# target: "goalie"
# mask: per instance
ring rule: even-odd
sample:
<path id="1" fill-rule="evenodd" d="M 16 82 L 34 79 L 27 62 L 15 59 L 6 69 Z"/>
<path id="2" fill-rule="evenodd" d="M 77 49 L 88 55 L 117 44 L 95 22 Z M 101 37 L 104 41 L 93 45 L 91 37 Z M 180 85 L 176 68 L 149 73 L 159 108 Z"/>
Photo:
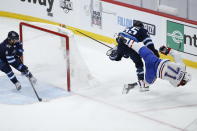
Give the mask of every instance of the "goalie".
<path id="1" fill-rule="evenodd" d="M 8 33 L 8 37 L 0 44 L 0 70 L 6 74 L 11 81 L 15 86 L 17 90 L 19 90 L 21 89 L 21 85 L 19 81 L 17 79 L 14 73 L 11 68 L 11 66 L 18 70 L 19 71 L 32 81 L 34 84 L 36 81 L 36 80 L 28 69 L 28 67 L 22 63 L 21 58 L 23 54 L 23 49 L 22 44 L 19 40 L 19 36 L 17 32 L 13 31 L 11 31 Z"/>

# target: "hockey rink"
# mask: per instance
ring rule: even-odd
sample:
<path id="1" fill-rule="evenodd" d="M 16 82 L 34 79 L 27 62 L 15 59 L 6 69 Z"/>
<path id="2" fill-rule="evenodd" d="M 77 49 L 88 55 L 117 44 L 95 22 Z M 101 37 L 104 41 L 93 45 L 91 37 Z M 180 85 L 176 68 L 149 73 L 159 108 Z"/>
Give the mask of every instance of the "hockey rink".
<path id="1" fill-rule="evenodd" d="M 65 80 L 64 61 L 63 52 L 60 45 L 55 45 L 53 40 L 57 38 L 50 38 L 45 34 L 37 34 L 34 37 L 30 29 L 23 44 L 29 43 L 25 47 L 25 62 L 38 81 L 35 87 L 39 95 L 44 101 L 39 103 L 27 79 L 16 71 L 16 75 L 22 85 L 22 89 L 18 92 L 7 77 L 0 71 L 0 131 L 197 131 L 197 70 L 193 68 L 187 67 L 188 72 L 192 74 L 192 80 L 185 87 L 175 88 L 166 81 L 158 79 L 151 87 L 149 92 L 141 92 L 137 89 L 131 90 L 128 95 L 122 94 L 122 89 L 124 84 L 134 82 L 137 80 L 135 71 L 135 67 L 131 60 L 125 59 L 119 62 L 112 61 L 105 55 L 108 48 L 86 37 L 76 35 L 75 40 L 79 52 L 75 56 L 83 61 L 74 65 L 77 69 L 85 65 L 83 71 L 88 72 L 91 76 L 84 84 L 81 80 L 81 75 L 76 73 L 70 78 L 72 79 L 71 88 L 72 92 L 68 93 L 65 88 L 66 85 Z M 0 40 L 2 42 L 6 38 L 9 31 L 14 30 L 18 32 L 19 22 L 18 20 L 0 17 Z M 51 53 L 53 54 L 48 59 L 44 59 Z M 42 56 L 37 52 L 43 52 Z M 79 64 L 84 62 L 82 66 Z M 53 65 L 53 61 L 56 61 Z"/>

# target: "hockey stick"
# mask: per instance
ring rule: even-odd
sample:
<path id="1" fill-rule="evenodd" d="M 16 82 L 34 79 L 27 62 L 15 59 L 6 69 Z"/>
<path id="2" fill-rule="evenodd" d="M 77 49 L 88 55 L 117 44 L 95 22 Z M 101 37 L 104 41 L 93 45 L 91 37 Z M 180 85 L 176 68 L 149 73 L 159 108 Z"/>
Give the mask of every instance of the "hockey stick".
<path id="1" fill-rule="evenodd" d="M 113 47 L 107 45 L 100 41 L 95 39 L 90 36 L 86 35 L 86 34 L 81 32 L 77 30 L 75 31 L 77 32 L 95 41 L 109 48 L 111 48 L 107 51 L 106 55 L 109 56 L 113 50 Z"/>
<path id="2" fill-rule="evenodd" d="M 95 41 L 111 49 L 113 48 L 100 41 L 95 39 L 90 36 L 85 34 L 86 33 L 79 32 L 81 31 L 76 30 L 77 32 Z"/>
<path id="3" fill-rule="evenodd" d="M 32 88 L 33 88 L 34 92 L 36 95 L 37 98 L 41 103 L 42 99 L 43 98 L 40 98 L 34 86 L 34 85 L 30 79 L 29 77 L 28 79 L 30 83 Z"/>
<path id="4" fill-rule="evenodd" d="M 114 47 L 109 46 L 102 42 L 96 39 L 95 39 L 92 37 L 86 34 L 81 32 L 82 31 L 74 30 L 75 31 L 93 40 L 111 49 Z M 67 25 L 61 24 L 58 26 L 68 29 L 66 26 Z M 70 30 L 72 30 L 71 28 Z"/>

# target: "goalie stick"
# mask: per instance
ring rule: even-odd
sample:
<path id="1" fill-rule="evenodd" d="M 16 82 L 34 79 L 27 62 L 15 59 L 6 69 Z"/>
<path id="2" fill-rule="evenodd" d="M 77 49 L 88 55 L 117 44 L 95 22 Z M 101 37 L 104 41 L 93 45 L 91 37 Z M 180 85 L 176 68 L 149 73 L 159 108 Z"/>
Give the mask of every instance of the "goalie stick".
<path id="1" fill-rule="evenodd" d="M 33 83 L 30 79 L 29 77 L 28 79 L 30 83 L 32 88 L 33 88 L 34 92 L 36 95 L 37 98 L 41 103 L 42 99 L 43 98 L 40 98 L 35 88 Z"/>

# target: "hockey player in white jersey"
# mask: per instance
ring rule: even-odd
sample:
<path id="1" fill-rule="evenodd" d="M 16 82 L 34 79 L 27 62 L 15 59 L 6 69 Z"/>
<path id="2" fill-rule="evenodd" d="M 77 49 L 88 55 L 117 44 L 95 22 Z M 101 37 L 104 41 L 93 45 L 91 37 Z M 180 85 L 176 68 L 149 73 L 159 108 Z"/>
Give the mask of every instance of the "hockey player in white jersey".
<path id="1" fill-rule="evenodd" d="M 160 48 L 160 52 L 165 55 L 171 55 L 174 59 L 175 62 L 168 61 L 168 62 L 160 64 L 158 68 L 159 70 L 157 72 L 157 76 L 162 79 L 168 80 L 172 85 L 176 87 L 183 86 L 189 81 L 191 80 L 191 78 L 190 74 L 186 72 L 186 67 L 182 61 L 181 57 L 177 53 L 175 50 L 171 50 L 171 48 L 168 48 L 164 46 L 163 46 L 161 47 Z"/>
<path id="2" fill-rule="evenodd" d="M 164 80 L 168 80 L 173 86 L 177 87 L 186 85 L 191 79 L 191 75 L 186 71 L 186 67 L 183 63 L 179 55 L 177 55 L 175 51 L 171 50 L 171 49 L 164 46 L 160 47 L 159 51 L 164 54 L 166 55 L 168 54 L 174 57 L 175 62 L 171 62 L 170 60 L 162 59 L 160 59 L 153 54 L 151 50 L 150 50 L 146 47 L 140 42 L 138 43 L 132 40 L 128 43 L 124 43 L 127 45 L 131 48 L 135 50 L 143 59 L 145 63 L 146 68 L 145 79 L 144 81 L 140 81 L 130 84 L 126 84 L 124 87 L 123 93 L 128 93 L 130 89 L 131 89 L 138 86 L 142 91 L 146 91 L 149 89 L 146 89 L 147 85 L 150 85 L 154 83 L 157 78 L 160 78 Z"/>

